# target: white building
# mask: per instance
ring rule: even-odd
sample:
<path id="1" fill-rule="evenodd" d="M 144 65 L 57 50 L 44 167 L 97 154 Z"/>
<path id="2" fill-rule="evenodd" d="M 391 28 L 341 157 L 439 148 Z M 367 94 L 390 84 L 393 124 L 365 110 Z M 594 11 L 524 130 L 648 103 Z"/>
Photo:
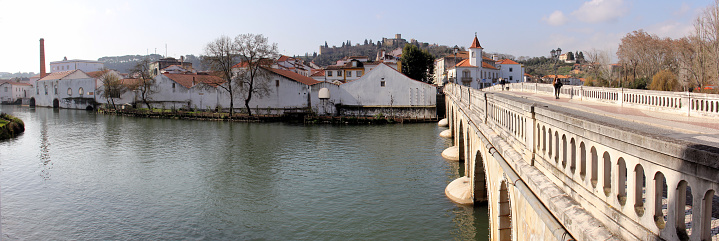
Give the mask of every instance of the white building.
<path id="1" fill-rule="evenodd" d="M 514 83 L 523 82 L 524 80 L 523 75 L 524 77 L 524 69 L 522 65 L 512 60 L 508 59 L 497 60 L 496 65 L 498 68 L 500 73 L 500 77 L 505 79 L 509 83 Z"/>
<path id="2" fill-rule="evenodd" d="M 19 101 L 23 104 L 32 97 L 32 85 L 27 83 L 22 83 L 10 81 L 4 81 L 0 83 L 0 103 L 15 103 Z"/>
<path id="3" fill-rule="evenodd" d="M 386 116 L 407 117 L 417 118 L 422 117 L 436 117 L 436 96 L 437 90 L 436 86 L 412 79 L 385 64 L 381 64 L 358 79 L 339 85 L 325 82 L 312 85 L 312 108 L 314 112 L 323 115 L 373 116 L 381 113 Z"/>
<path id="4" fill-rule="evenodd" d="M 223 109 L 229 108 L 230 100 L 229 94 L 225 89 L 218 86 L 218 84 L 224 84 L 223 80 L 216 76 L 205 74 L 176 74 L 164 73 L 156 77 L 156 92 L 150 96 L 152 108 L 174 109 L 187 108 L 210 110 L 218 108 Z M 268 68 L 264 68 L 260 71 L 268 72 L 265 78 L 255 80 L 255 84 L 264 83 L 269 87 L 267 95 L 261 96 L 255 93 L 249 104 L 254 114 L 281 114 L 289 110 L 310 108 L 310 86 L 320 82 L 313 79 L 288 70 L 284 70 Z M 237 91 L 234 96 L 234 106 L 236 113 L 245 111 L 243 92 Z M 137 103 L 138 107 L 143 105 L 138 98 Z"/>
<path id="5" fill-rule="evenodd" d="M 478 89 L 488 87 L 499 83 L 502 78 L 510 82 L 518 82 L 523 81 L 524 70 L 522 66 L 514 61 L 505 59 L 503 60 L 491 59 L 483 56 L 483 49 L 479 43 L 476 35 L 469 49 L 469 54 L 468 59 L 463 60 L 456 64 L 453 69 L 447 70 L 447 79 L 454 83 Z"/>
<path id="6" fill-rule="evenodd" d="M 95 109 L 95 96 L 94 92 L 97 88 L 96 80 L 81 70 L 70 70 L 72 71 L 53 72 L 42 78 L 37 81 L 34 89 L 34 101 L 37 106 L 41 106 L 59 108 L 82 109 Z"/>
<path id="7" fill-rule="evenodd" d="M 87 73 L 88 72 L 98 71 L 104 68 L 104 64 L 102 62 L 89 60 L 69 60 L 65 57 L 62 61 L 55 61 L 50 63 L 51 73 L 68 71 L 73 70 L 81 70 Z"/>

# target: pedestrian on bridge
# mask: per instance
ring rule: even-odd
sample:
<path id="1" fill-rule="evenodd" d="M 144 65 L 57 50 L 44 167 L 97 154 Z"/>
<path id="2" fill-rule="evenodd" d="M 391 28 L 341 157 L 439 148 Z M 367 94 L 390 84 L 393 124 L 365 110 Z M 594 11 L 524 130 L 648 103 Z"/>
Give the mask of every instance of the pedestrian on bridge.
<path id="1" fill-rule="evenodd" d="M 554 82 L 553 82 L 555 98 L 558 99 L 559 99 L 560 91 L 562 85 L 563 85 L 561 81 L 556 77 L 555 76 Z"/>

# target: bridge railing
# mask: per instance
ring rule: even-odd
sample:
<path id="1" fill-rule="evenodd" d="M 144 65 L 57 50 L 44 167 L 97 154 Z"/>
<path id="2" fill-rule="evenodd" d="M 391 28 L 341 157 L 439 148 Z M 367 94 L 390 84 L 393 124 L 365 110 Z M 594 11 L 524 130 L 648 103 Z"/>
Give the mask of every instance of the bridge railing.
<path id="1" fill-rule="evenodd" d="M 597 101 L 619 105 L 624 105 L 683 114 L 688 116 L 697 115 L 715 117 L 719 117 L 719 95 L 702 93 L 641 90 L 631 89 L 565 85 L 561 89 L 560 94 L 560 98 L 566 98 L 587 101 Z M 513 83 L 505 85 L 512 91 L 518 91 L 536 93 L 550 95 L 554 95 L 554 89 L 551 84 L 535 83 L 526 83 Z M 487 89 L 494 91 L 501 90 L 498 84 Z"/>
<path id="2" fill-rule="evenodd" d="M 602 121 L 534 105 L 530 101 L 520 98 L 507 98 L 458 85 L 451 85 L 447 92 L 467 105 L 469 99 L 456 97 L 472 96 L 471 112 L 482 111 L 485 123 L 517 149 L 532 151 L 534 158 L 532 164 L 552 179 L 576 200 L 610 228 L 626 238 L 647 240 L 659 237 L 668 240 L 684 239 L 699 240 L 719 240 L 719 151 L 711 147 L 686 141 L 673 140 Z M 663 108 L 681 108 L 685 106 L 681 94 L 609 90 L 598 88 L 577 87 L 567 89 L 576 94 L 607 102 L 618 101 L 624 98 L 631 104 L 657 105 Z M 692 95 L 692 105 L 701 110 L 711 110 L 711 104 L 716 102 L 713 96 Z M 511 87 L 525 91 L 545 92 L 548 87 L 533 84 L 523 85 L 516 84 Z"/>

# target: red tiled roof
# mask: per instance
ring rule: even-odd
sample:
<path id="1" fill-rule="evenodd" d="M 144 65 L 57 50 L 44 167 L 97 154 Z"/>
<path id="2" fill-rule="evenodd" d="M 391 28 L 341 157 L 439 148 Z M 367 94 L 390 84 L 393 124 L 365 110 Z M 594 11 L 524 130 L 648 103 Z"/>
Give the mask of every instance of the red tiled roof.
<path id="1" fill-rule="evenodd" d="M 477 67 L 472 65 L 471 66 L 469 59 L 465 59 L 456 64 L 456 67 Z"/>
<path id="2" fill-rule="evenodd" d="M 164 73 L 163 75 L 169 78 L 179 84 L 187 88 L 191 88 L 197 84 L 203 83 L 214 86 L 220 84 L 224 83 L 224 80 L 216 76 L 211 75 L 197 74 L 176 74 Z"/>
<path id="3" fill-rule="evenodd" d="M 265 68 L 265 69 L 282 76 L 295 81 L 308 85 L 312 85 L 321 82 L 309 77 L 308 77 L 295 73 L 291 71 L 277 69 L 271 68 Z"/>
<path id="4" fill-rule="evenodd" d="M 58 80 L 63 78 L 77 71 L 81 71 L 79 70 L 68 70 L 70 71 L 66 71 L 49 73 L 43 78 L 39 79 L 40 80 Z"/>
<path id="5" fill-rule="evenodd" d="M 288 60 L 290 57 L 283 55 L 281 55 L 278 59 L 277 61 L 279 62 L 283 62 Z"/>
<path id="6" fill-rule="evenodd" d="M 485 62 L 482 62 L 482 68 L 493 69 L 497 70 L 497 68 Z"/>
<path id="7" fill-rule="evenodd" d="M 13 82 L 15 81 L 7 80 L 0 80 L 0 85 L 3 84 L 7 83 L 11 85 L 24 86 L 31 86 L 31 84 L 27 83 Z"/>
<path id="8" fill-rule="evenodd" d="M 313 70 L 313 74 L 312 72 L 311 77 L 316 77 L 325 76 L 325 71 L 321 69 L 319 70 Z"/>
<path id="9" fill-rule="evenodd" d="M 93 78 L 97 78 L 101 77 L 104 73 L 104 71 L 95 71 L 91 72 L 89 72 L 85 73 L 87 74 L 91 77 Z"/>
<path id="10" fill-rule="evenodd" d="M 499 64 L 515 64 L 517 65 L 520 64 L 512 60 L 508 59 L 504 59 L 500 60 L 496 63 Z"/>
<path id="11" fill-rule="evenodd" d="M 476 35 L 470 47 L 471 48 L 483 48 L 480 45 L 480 44 Z"/>

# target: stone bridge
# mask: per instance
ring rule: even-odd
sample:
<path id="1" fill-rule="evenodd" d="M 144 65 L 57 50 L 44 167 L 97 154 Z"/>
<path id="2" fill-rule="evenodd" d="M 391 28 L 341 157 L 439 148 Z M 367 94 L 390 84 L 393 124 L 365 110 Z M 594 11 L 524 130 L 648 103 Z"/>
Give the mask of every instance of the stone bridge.
<path id="1" fill-rule="evenodd" d="M 519 83 L 508 85 L 509 91 L 496 87 L 478 90 L 454 84 L 445 85 L 448 129 L 441 135 L 453 138 L 454 145 L 443 152 L 444 157 L 456 156 L 463 164 L 462 177 L 450 183 L 445 191 L 449 198 L 459 203 L 489 206 L 491 240 L 719 240 L 719 139 L 719 99 L 717 95 L 568 86 L 562 88 L 560 99 L 554 100 L 552 85 Z"/>

